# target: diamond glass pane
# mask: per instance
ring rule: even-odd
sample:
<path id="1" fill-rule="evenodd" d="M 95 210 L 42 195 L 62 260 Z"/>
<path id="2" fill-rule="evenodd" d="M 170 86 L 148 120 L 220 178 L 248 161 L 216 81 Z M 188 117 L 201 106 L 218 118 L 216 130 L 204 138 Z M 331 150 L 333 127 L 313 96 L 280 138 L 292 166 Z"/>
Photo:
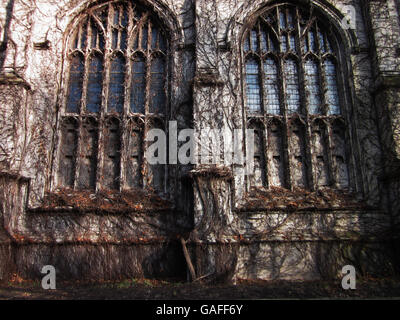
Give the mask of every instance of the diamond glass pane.
<path id="1" fill-rule="evenodd" d="M 261 31 L 261 48 L 263 52 L 268 52 L 268 43 L 267 34 L 263 31 Z"/>
<path id="2" fill-rule="evenodd" d="M 290 28 L 294 28 L 295 26 L 294 21 L 293 14 L 292 10 L 289 10 L 288 13 L 287 17 L 288 23 L 288 27 Z"/>
<path id="3" fill-rule="evenodd" d="M 289 42 L 290 50 L 295 51 L 296 51 L 296 43 L 294 34 L 290 34 L 289 37 Z"/>
<path id="4" fill-rule="evenodd" d="M 123 57 L 117 56 L 111 63 L 110 77 L 109 88 L 108 107 L 108 111 L 113 111 L 122 112 L 123 108 L 124 100 L 124 89 L 125 67 L 125 60 Z"/>
<path id="5" fill-rule="evenodd" d="M 320 30 L 318 33 L 319 43 L 320 50 L 323 54 L 324 53 L 326 52 L 325 43 L 324 35 Z"/>
<path id="6" fill-rule="evenodd" d="M 278 81 L 278 71 L 277 64 L 272 58 L 268 58 L 264 63 L 265 93 L 265 104 L 267 113 L 272 114 L 280 114 L 279 88 Z"/>
<path id="7" fill-rule="evenodd" d="M 321 99 L 320 76 L 317 62 L 309 59 L 306 62 L 304 66 L 305 68 L 305 84 L 307 97 L 308 109 L 310 114 L 322 114 L 321 105 Z"/>
<path id="8" fill-rule="evenodd" d="M 259 66 L 256 60 L 251 59 L 246 62 L 246 86 L 247 106 L 250 112 L 257 112 L 261 111 L 260 87 L 259 76 Z"/>
<path id="9" fill-rule="evenodd" d="M 281 43 L 280 43 L 281 45 L 281 52 L 286 52 L 288 49 L 287 39 L 286 35 L 281 35 L 281 39 L 280 37 Z"/>
<path id="10" fill-rule="evenodd" d="M 132 64 L 132 75 L 130 104 L 131 106 L 131 111 L 134 113 L 145 113 L 145 104 L 146 74 L 145 59 L 141 57 L 136 57 Z"/>
<path id="11" fill-rule="evenodd" d="M 258 49 L 258 43 L 257 32 L 256 30 L 252 30 L 251 33 L 251 38 L 250 36 L 251 42 L 251 48 L 253 51 L 257 51 Z"/>
<path id="12" fill-rule="evenodd" d="M 336 115 L 341 113 L 338 93 L 337 78 L 336 67 L 334 63 L 330 59 L 326 59 L 324 63 L 324 68 L 326 79 L 326 99 L 328 106 L 328 113 L 331 115 Z"/>
<path id="13" fill-rule="evenodd" d="M 244 52 L 246 52 L 250 51 L 249 38 L 250 37 L 246 37 L 245 42 L 244 40 L 244 44 L 243 46 Z"/>
<path id="14" fill-rule="evenodd" d="M 286 27 L 286 22 L 285 13 L 282 11 L 280 11 L 279 16 L 280 27 L 281 29 L 285 29 Z"/>
<path id="15" fill-rule="evenodd" d="M 315 37 L 315 33 L 313 30 L 309 32 L 309 38 L 310 50 L 313 52 L 317 52 L 317 45 Z"/>
<path id="16" fill-rule="evenodd" d="M 87 87 L 87 95 L 86 108 L 88 112 L 99 112 L 100 110 L 102 98 L 102 93 L 103 71 L 103 61 L 102 57 L 96 55 L 90 59 L 89 70 L 88 82 Z"/>
<path id="17" fill-rule="evenodd" d="M 164 60 L 160 57 L 158 57 L 153 59 L 151 66 L 151 74 L 150 97 L 150 113 L 164 113 L 165 109 L 166 99 L 164 87 L 164 81 L 165 65 Z"/>
<path id="18" fill-rule="evenodd" d="M 77 55 L 72 58 L 70 68 L 69 89 L 67 101 L 67 112 L 79 113 L 81 99 L 82 95 L 82 88 L 84 69 L 84 61 L 82 55 Z"/>
<path id="19" fill-rule="evenodd" d="M 287 109 L 288 113 L 298 112 L 300 107 L 299 79 L 298 78 L 298 67 L 296 62 L 291 59 L 287 59 L 284 64 L 286 84 L 286 102 L 288 110 Z"/>

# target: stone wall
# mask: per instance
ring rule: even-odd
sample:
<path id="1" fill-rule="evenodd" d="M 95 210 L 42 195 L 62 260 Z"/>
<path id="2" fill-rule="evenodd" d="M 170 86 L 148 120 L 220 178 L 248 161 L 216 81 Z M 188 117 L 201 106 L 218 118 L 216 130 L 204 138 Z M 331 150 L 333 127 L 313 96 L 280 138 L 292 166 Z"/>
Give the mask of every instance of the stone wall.
<path id="1" fill-rule="evenodd" d="M 354 183 L 354 199 L 364 206 L 350 207 L 345 205 L 321 207 L 312 205 L 302 211 L 290 206 L 271 208 L 267 202 L 256 210 L 249 205 L 250 195 L 249 180 L 242 165 L 227 165 L 223 160 L 217 168 L 210 166 L 171 165 L 169 187 L 173 209 L 167 211 L 129 212 L 103 214 L 70 210 L 40 210 L 46 191 L 53 191 L 54 152 L 59 132 L 59 112 L 66 87 L 64 80 L 67 36 L 79 15 L 95 1 L 8 0 L 0 15 L 0 34 L 2 41 L 0 56 L 0 170 L 3 174 L 0 178 L 0 280 L 15 270 L 25 277 L 38 277 L 41 264 L 54 264 L 62 277 L 107 279 L 137 276 L 186 276 L 185 264 L 178 241 L 181 235 L 186 239 L 199 277 L 214 273 L 214 278 L 312 279 L 337 276 L 344 264 L 354 264 L 360 272 L 386 275 L 396 271 L 396 257 L 391 247 L 397 231 L 399 213 L 398 154 L 399 149 L 398 124 L 400 59 L 396 45 L 400 36 L 396 0 L 380 1 L 333 0 L 297 1 L 305 5 L 311 4 L 329 20 L 343 42 L 349 101 L 345 114 L 351 147 L 351 170 Z M 198 130 L 205 128 L 222 129 L 224 136 L 232 136 L 234 128 L 243 128 L 245 122 L 243 93 L 241 45 L 244 33 L 260 11 L 275 1 L 213 0 L 150 0 L 145 2 L 162 20 L 171 35 L 171 120 L 178 120 L 178 129 L 192 127 Z M 344 5 L 354 5 L 357 13 L 356 30 L 345 30 L 339 26 L 345 14 Z"/>

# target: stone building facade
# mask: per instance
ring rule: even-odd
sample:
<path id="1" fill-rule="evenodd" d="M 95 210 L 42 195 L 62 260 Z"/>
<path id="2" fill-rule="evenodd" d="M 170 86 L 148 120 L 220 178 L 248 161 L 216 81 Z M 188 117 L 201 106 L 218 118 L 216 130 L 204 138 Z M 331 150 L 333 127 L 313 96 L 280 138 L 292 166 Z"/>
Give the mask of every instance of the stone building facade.
<path id="1" fill-rule="evenodd" d="M 400 210 L 400 139 L 399 135 L 400 81 L 400 2 L 396 0 L 254 0 L 98 0 L 2 0 L 0 25 L 0 280 L 8 280 L 14 273 L 26 278 L 38 278 L 43 265 L 53 265 L 61 279 L 117 279 L 131 277 L 161 277 L 198 278 L 228 281 L 239 279 L 319 279 L 339 276 L 344 265 L 354 265 L 361 275 L 387 276 L 398 272 L 399 253 L 397 248 Z M 148 156 L 154 140 L 166 146 L 166 163 L 153 163 Z M 167 132 L 152 141 L 149 132 Z M 189 140 L 189 129 L 194 129 L 199 139 Z M 238 153 L 247 161 L 232 161 Z"/>

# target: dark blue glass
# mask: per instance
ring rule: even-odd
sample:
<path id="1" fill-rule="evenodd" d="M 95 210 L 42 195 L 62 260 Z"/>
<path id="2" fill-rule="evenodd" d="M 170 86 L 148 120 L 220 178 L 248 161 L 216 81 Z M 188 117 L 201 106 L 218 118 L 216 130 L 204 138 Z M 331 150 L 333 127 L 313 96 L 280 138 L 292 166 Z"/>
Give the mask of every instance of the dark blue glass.
<path id="1" fill-rule="evenodd" d="M 88 112 L 94 112 L 96 113 L 100 111 L 101 104 L 102 100 L 102 93 L 103 71 L 103 61 L 102 57 L 98 56 L 94 56 L 90 58 L 88 81 L 87 92 L 86 108 Z"/>
<path id="2" fill-rule="evenodd" d="M 110 79 L 109 86 L 108 109 L 109 112 L 114 111 L 121 112 L 123 111 L 124 97 L 124 88 L 125 66 L 125 58 L 118 56 L 111 62 Z"/>
<path id="3" fill-rule="evenodd" d="M 67 101 L 67 112 L 75 113 L 79 112 L 82 95 L 82 88 L 84 69 L 84 61 L 83 56 L 77 55 L 72 58 L 71 63 L 70 69 L 69 88 L 68 96 Z"/>

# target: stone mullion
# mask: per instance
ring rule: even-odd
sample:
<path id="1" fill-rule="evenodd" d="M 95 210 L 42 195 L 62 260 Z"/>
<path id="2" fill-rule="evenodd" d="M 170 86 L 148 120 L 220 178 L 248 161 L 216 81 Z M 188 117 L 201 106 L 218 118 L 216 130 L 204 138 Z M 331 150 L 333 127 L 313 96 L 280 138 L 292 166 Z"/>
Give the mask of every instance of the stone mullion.
<path id="1" fill-rule="evenodd" d="M 315 38 L 317 48 L 318 56 L 318 70 L 319 74 L 320 94 L 322 106 L 322 116 L 329 116 L 329 107 L 326 98 L 326 88 L 327 90 L 326 81 L 326 76 L 324 71 L 322 59 L 321 54 L 322 51 L 320 47 L 319 36 L 319 30 L 317 22 L 315 22 Z M 337 172 L 332 153 L 333 148 L 332 133 L 331 122 L 327 121 L 325 126 L 324 143 L 326 143 L 326 148 L 328 164 L 328 171 L 329 183 L 337 187 Z"/>
<path id="2" fill-rule="evenodd" d="M 329 121 L 324 121 L 324 126 L 323 130 L 322 135 L 323 142 L 325 146 L 324 151 L 325 151 L 324 158 L 325 156 L 327 161 L 328 177 L 329 181 L 328 185 L 336 185 L 335 170 L 332 151 L 333 147 L 332 134 L 332 132 Z"/>
<path id="3" fill-rule="evenodd" d="M 326 75 L 323 66 L 323 59 L 320 57 L 318 60 L 318 70 L 320 79 L 320 92 L 321 98 L 322 110 L 321 110 L 323 115 L 329 116 L 329 108 L 327 99 L 326 94 L 327 94 L 327 90 Z"/>
<path id="4" fill-rule="evenodd" d="M 268 158 L 268 145 L 269 147 L 268 140 L 268 119 L 264 116 L 261 128 L 262 132 L 261 139 L 262 145 L 258 147 L 262 149 L 263 150 L 261 150 L 264 162 L 263 164 L 265 172 L 264 177 L 265 181 L 264 182 L 265 187 L 268 188 L 270 187 L 269 171 L 268 164 L 269 163 Z"/>
<path id="5" fill-rule="evenodd" d="M 103 55 L 103 59 L 104 69 L 103 69 L 102 96 L 99 119 L 98 124 L 98 147 L 97 160 L 96 185 L 96 192 L 102 188 L 103 180 L 104 155 L 105 147 L 105 136 L 106 132 L 105 119 L 108 106 L 108 97 L 110 74 L 110 64 L 112 52 L 111 48 L 112 36 L 112 26 L 113 8 L 110 4 L 108 8 L 107 27 L 106 33 L 104 36 L 105 46 Z"/>
<path id="6" fill-rule="evenodd" d="M 169 137 L 169 128 L 168 121 L 172 114 L 171 110 L 172 108 L 170 104 L 171 98 L 169 95 L 170 79 L 167 75 L 173 74 L 170 71 L 170 64 L 169 57 L 172 57 L 171 50 L 170 46 L 172 46 L 168 40 L 164 58 L 165 63 L 164 76 L 163 78 L 164 82 L 164 92 L 166 99 L 165 107 L 164 109 L 164 113 L 162 116 L 163 121 L 165 130 L 167 134 L 167 137 Z M 167 193 L 167 183 L 169 175 L 169 165 L 165 165 L 164 188 L 164 192 Z M 158 38 L 156 41 L 155 50 L 161 51 L 159 43 L 162 36 L 161 28 L 159 28 Z M 167 138 L 167 160 L 170 164 L 169 153 L 169 138 Z"/>
<path id="7" fill-rule="evenodd" d="M 87 43 L 85 52 L 84 53 L 84 75 L 82 83 L 82 96 L 81 100 L 80 111 L 79 112 L 81 116 L 86 112 L 87 89 L 88 83 L 89 72 L 90 54 L 91 54 L 90 50 L 90 46 L 92 35 L 92 30 L 91 26 L 90 19 L 88 19 Z"/>
<path id="8" fill-rule="evenodd" d="M 148 62 L 148 72 L 146 75 L 147 80 L 148 78 L 148 83 L 146 83 L 146 91 L 148 94 L 148 108 L 150 114 L 150 107 L 151 85 L 151 70 L 152 60 L 156 58 L 158 55 L 157 51 L 156 53 L 156 48 L 153 52 L 152 45 L 152 24 L 150 18 L 147 23 L 148 28 L 147 33 L 148 31 L 147 40 L 147 56 L 149 57 Z M 165 125 L 165 119 L 162 119 L 163 129 L 167 136 L 168 137 L 168 129 Z M 166 190 L 165 188 L 165 184 L 167 173 L 167 166 L 164 166 L 164 191 Z M 153 172 L 150 170 L 148 170 L 150 176 L 149 178 L 153 179 Z M 160 119 L 157 113 L 153 115 L 155 120 L 156 120 Z M 166 141 L 166 142 L 168 146 L 168 138 Z M 151 129 L 151 125 L 147 129 Z M 167 154 L 167 158 L 168 160 L 168 156 Z"/>
<path id="9" fill-rule="evenodd" d="M 141 184 L 143 188 L 146 187 L 147 179 L 146 181 L 147 173 L 147 165 L 146 160 L 144 155 L 146 147 L 146 142 L 144 141 L 146 132 L 147 132 L 146 126 L 147 118 L 146 106 L 147 96 L 147 91 L 145 91 L 145 109 L 143 117 L 139 116 L 138 121 L 140 127 L 139 130 L 141 139 L 140 150 L 141 155 L 140 156 L 141 161 L 140 166 Z M 132 51 L 131 57 L 134 58 L 137 51 L 141 52 L 142 34 L 143 21 L 139 21 L 146 18 L 141 17 L 138 22 L 134 17 L 134 9 L 136 8 L 130 6 L 131 10 L 131 18 L 132 16 L 131 23 L 136 21 L 136 26 L 140 27 L 136 32 L 132 32 L 130 39 L 133 49 L 134 42 L 134 38 L 136 35 L 137 43 L 137 48 Z M 147 57 L 145 53 L 144 57 L 146 65 L 146 71 L 147 69 Z M 143 126 L 140 126 L 140 122 L 142 122 Z M 129 79 L 131 84 L 132 79 Z M 134 27 L 132 24 L 132 31 Z M 146 13 L 144 16 L 147 17 Z M 147 84 L 147 77 L 146 82 Z"/>
<path id="10" fill-rule="evenodd" d="M 322 79 L 321 84 L 321 96 L 323 107 L 323 115 L 329 118 L 326 122 L 324 143 L 326 144 L 326 150 L 327 154 L 326 154 L 328 162 L 328 168 L 329 172 L 328 175 L 330 180 L 330 184 L 331 184 L 336 188 L 338 187 L 337 183 L 339 178 L 333 155 L 333 151 L 332 130 L 331 126 L 332 122 L 330 121 L 331 117 L 329 117 L 329 110 L 328 103 L 326 99 L 326 92 L 327 87 L 326 80 L 326 75 L 323 66 L 322 58 L 319 61 L 320 75 Z"/>
<path id="11" fill-rule="evenodd" d="M 304 62 L 302 58 L 301 39 L 301 30 L 299 24 L 298 9 L 297 7 L 295 13 L 294 30 L 290 33 L 294 33 L 295 39 L 295 51 L 299 58 L 298 69 L 298 77 L 300 100 L 300 109 L 298 113 L 301 119 L 303 114 L 308 119 L 308 114 L 306 98 L 304 84 L 305 84 L 304 73 Z M 293 189 L 293 183 L 292 185 L 293 177 L 293 173 L 292 164 L 295 164 L 295 156 L 292 149 L 291 144 L 290 138 L 289 138 L 292 134 L 290 126 L 287 120 L 285 122 L 287 126 L 286 131 L 285 131 L 288 137 L 286 141 L 287 141 L 288 158 L 288 172 L 290 179 L 290 189 Z M 288 35 L 288 43 L 290 41 Z"/>
<path id="12" fill-rule="evenodd" d="M 257 23 L 257 37 L 258 45 L 259 67 L 260 94 L 261 110 L 263 117 L 261 130 L 261 141 L 262 145 L 260 146 L 264 162 L 261 169 L 265 172 L 264 177 L 260 177 L 265 180 L 261 182 L 268 188 L 269 187 L 268 166 L 268 137 L 267 122 L 268 124 L 267 115 L 267 106 L 265 102 L 266 93 L 265 92 L 265 87 L 264 60 L 267 56 L 262 53 L 261 36 L 261 28 L 259 23 Z"/>
<path id="13" fill-rule="evenodd" d="M 124 57 L 125 61 L 125 76 L 127 73 L 127 66 L 129 59 L 126 53 L 127 51 L 124 53 L 121 49 L 122 32 L 121 21 L 124 11 L 122 6 L 116 6 L 110 5 L 111 11 L 112 12 L 111 17 L 112 22 L 111 33 L 109 33 L 110 41 L 112 44 L 113 31 L 117 29 L 117 41 L 116 48 L 111 48 L 110 58 L 109 63 L 109 73 L 111 73 L 111 61 L 116 57 L 115 54 L 122 53 Z M 124 148 L 125 150 L 125 129 L 127 121 L 125 121 L 125 116 L 126 94 L 125 90 L 126 86 L 126 79 L 124 79 L 124 104 L 120 115 L 119 130 L 120 149 L 118 152 L 120 153 L 119 170 L 119 192 L 123 189 L 125 178 L 124 172 L 125 162 L 126 158 Z M 119 14 L 119 19 L 116 26 L 114 23 L 114 15 L 117 10 Z M 109 86 L 111 80 L 107 80 L 107 85 Z M 107 95 L 107 105 L 109 99 Z"/>
<path id="14" fill-rule="evenodd" d="M 327 133 L 327 142 L 326 140 L 327 146 L 328 165 L 329 171 L 330 183 L 337 189 L 339 188 L 338 184 L 339 178 L 339 174 L 335 158 L 334 160 L 333 152 L 334 148 L 333 137 L 333 127 L 332 129 L 333 122 L 329 121 L 326 127 Z"/>
<path id="15" fill-rule="evenodd" d="M 301 40 L 301 29 L 299 24 L 300 18 L 300 14 L 298 8 L 296 8 L 296 13 L 297 17 L 296 26 L 298 37 L 298 47 L 299 53 L 301 57 L 300 68 L 301 85 L 300 88 L 302 105 L 305 118 L 305 150 L 307 173 L 308 186 L 312 191 L 316 190 L 316 181 L 315 177 L 316 165 L 313 155 L 312 136 L 312 120 L 310 117 L 309 111 L 307 106 L 307 102 L 305 86 L 305 75 L 304 60 L 303 58 L 307 52 L 303 52 L 303 48 Z M 308 48 L 310 48 L 308 33 L 308 31 L 305 35 Z"/>
<path id="16" fill-rule="evenodd" d="M 148 26 L 148 21 L 148 20 L 141 24 L 141 28 L 139 34 L 138 45 L 142 50 L 145 54 L 146 70 L 146 77 L 145 100 L 145 114 L 144 123 L 143 140 L 146 137 L 148 132 L 151 128 L 151 124 L 152 120 L 149 115 L 150 111 L 150 90 L 151 68 L 151 53 L 149 47 L 149 37 L 147 33 L 147 49 L 144 51 L 142 47 L 143 42 L 142 41 L 144 26 L 146 25 Z M 143 182 L 143 186 L 146 187 L 150 186 L 153 179 L 150 173 L 149 166 L 146 158 L 144 154 L 150 144 L 144 141 L 143 146 L 144 146 L 142 151 L 143 153 L 142 174 Z M 148 28 L 148 32 L 152 30 Z"/>
<path id="17" fill-rule="evenodd" d="M 61 116 L 59 116 L 59 132 L 62 132 L 62 127 L 67 119 L 73 118 L 78 121 L 77 132 L 77 143 L 76 147 L 75 154 L 74 166 L 75 170 L 73 173 L 74 177 L 74 181 L 72 187 L 74 190 L 76 187 L 76 183 L 78 175 L 79 163 L 79 156 L 81 140 L 81 122 L 82 102 L 83 98 L 81 96 L 81 101 L 79 107 L 78 114 L 73 115 L 66 112 L 67 108 L 67 95 L 66 95 L 63 102 L 63 109 L 61 112 Z M 59 173 L 60 159 L 62 152 L 61 148 L 62 134 L 61 137 L 57 137 L 55 157 L 53 158 L 56 164 L 55 167 L 57 169 L 51 169 L 54 173 L 51 179 L 50 183 L 50 187 L 52 190 L 54 186 L 59 186 Z M 71 69 L 71 58 L 77 51 L 80 56 L 81 52 L 78 48 L 68 55 L 69 67 L 65 79 L 70 79 L 71 75 L 70 71 Z M 86 76 L 85 70 L 86 62 L 86 52 L 83 53 L 84 75 L 84 80 Z M 82 92 L 84 89 L 84 85 L 82 81 Z M 70 89 L 68 88 L 67 94 Z"/>
<path id="18" fill-rule="evenodd" d="M 261 45 L 261 41 L 260 28 L 258 23 L 257 25 L 257 34 L 258 48 L 259 68 L 259 73 L 260 89 L 261 111 L 264 116 L 267 111 L 267 108 L 265 102 L 265 95 L 266 97 L 264 85 L 265 84 L 264 67 L 264 60 L 265 56 L 263 55 Z"/>
<path id="19" fill-rule="evenodd" d="M 118 30 L 118 35 L 116 48 L 120 50 L 121 49 L 121 45 L 122 33 L 121 34 L 122 29 L 121 24 L 121 20 L 123 13 L 122 7 L 120 6 L 118 6 L 119 15 L 119 19 L 118 24 L 116 29 Z M 112 6 L 114 9 L 112 10 L 115 10 L 115 8 L 116 7 Z"/>
<path id="20" fill-rule="evenodd" d="M 139 124 L 142 120 L 144 125 L 140 127 L 141 142 L 141 149 L 140 147 L 141 156 L 140 157 L 141 161 L 140 165 L 141 169 L 141 183 L 144 189 L 147 184 L 147 163 L 144 155 L 146 148 L 146 143 L 144 140 L 146 135 L 147 129 L 147 112 L 148 108 L 146 107 L 147 103 L 147 96 L 148 98 L 147 90 L 145 90 L 145 109 L 143 117 L 138 118 Z M 137 47 L 135 51 L 132 51 L 132 58 L 134 58 L 137 51 L 141 51 L 142 37 L 142 29 L 144 23 L 140 20 L 143 19 L 143 15 L 142 18 L 138 21 L 136 21 L 139 28 L 136 32 L 132 32 L 130 39 L 132 42 L 132 49 L 134 42 L 134 38 L 136 35 L 137 43 Z M 144 54 L 144 57 L 146 65 L 146 89 L 147 87 L 147 61 L 148 59 L 146 54 Z M 133 12 L 134 8 L 132 6 L 132 16 L 131 23 L 136 20 L 133 17 Z M 130 83 L 131 83 L 132 79 L 129 79 Z M 132 26 L 133 31 L 134 26 Z"/>
<path id="21" fill-rule="evenodd" d="M 338 175 L 337 166 L 336 167 L 335 162 L 332 151 L 333 153 L 332 128 L 331 129 L 332 121 L 328 121 L 325 128 L 326 132 L 326 136 L 325 141 L 327 147 L 326 149 L 327 155 L 330 184 L 331 184 L 336 188 L 338 188 L 338 179 L 339 179 Z M 323 114 L 329 117 L 329 108 L 327 99 L 326 95 L 327 91 L 326 75 L 323 66 L 323 61 L 320 55 L 319 64 L 319 68 L 321 79 L 321 96 L 323 107 Z M 341 99 L 339 96 L 339 102 Z M 318 48 L 319 46 L 319 40 L 318 43 Z M 338 93 L 340 97 L 340 93 L 338 92 Z M 342 103 L 339 104 L 342 105 Z"/>
<path id="22" fill-rule="evenodd" d="M 300 81 L 300 86 L 301 106 L 302 112 L 305 116 L 308 122 L 310 118 L 310 114 L 309 112 L 306 86 L 306 82 L 305 73 L 306 75 L 305 66 L 305 57 L 307 53 L 308 52 L 303 52 L 301 44 L 301 32 L 300 27 L 298 21 L 297 23 L 298 39 L 298 43 L 297 43 L 299 55 L 301 59 L 300 60 L 299 67 Z M 305 40 L 308 41 L 308 39 Z"/>
<path id="23" fill-rule="evenodd" d="M 264 176 L 265 181 L 262 183 L 264 183 L 266 188 L 269 188 L 270 184 L 269 173 L 269 168 L 268 163 L 269 165 L 268 156 L 269 151 L 268 134 L 268 118 L 264 112 L 263 114 L 261 130 L 261 141 L 262 145 L 258 147 L 262 149 L 263 150 L 261 150 L 264 162 L 262 165 L 263 165 L 263 169 L 265 173 Z"/>
<path id="24" fill-rule="evenodd" d="M 77 36 L 77 40 L 76 40 L 77 42 L 76 49 L 83 49 L 81 48 L 81 44 L 82 28 L 82 24 L 83 22 L 81 21 L 78 28 Z"/>
<path id="25" fill-rule="evenodd" d="M 130 131 L 128 130 L 129 126 L 129 122 L 131 86 L 132 68 L 131 70 L 133 56 L 131 48 L 133 47 L 133 37 L 128 35 L 127 40 L 125 55 L 125 75 L 124 96 L 125 96 L 123 109 L 121 119 L 122 117 L 121 126 L 121 146 L 120 153 L 121 151 L 120 172 L 120 190 L 127 189 L 127 182 L 126 172 L 130 156 L 128 148 L 129 146 L 129 137 Z M 132 34 L 131 31 L 134 27 L 133 22 L 134 22 L 131 2 L 128 2 L 127 8 L 128 12 L 128 18 L 127 35 Z"/>
<path id="26" fill-rule="evenodd" d="M 317 22 L 315 22 L 316 34 L 317 51 L 319 52 L 318 57 L 318 68 L 319 76 L 320 92 L 322 108 L 322 114 L 325 115 L 329 115 L 329 110 L 328 103 L 326 98 L 327 88 L 326 79 L 326 75 L 324 71 L 323 65 L 322 48 L 320 47 L 319 36 L 319 30 Z"/>
<path id="27" fill-rule="evenodd" d="M 349 107 L 352 104 L 350 99 L 346 90 L 341 92 L 340 88 L 346 88 L 345 84 L 346 82 L 345 75 L 342 71 L 346 61 L 343 61 L 343 57 L 339 54 L 335 56 L 336 77 L 338 89 L 338 93 L 340 112 L 340 118 L 344 123 L 346 127 L 345 136 L 345 144 L 346 160 L 348 168 L 349 180 L 349 187 L 353 187 L 358 190 L 366 188 L 363 184 L 364 179 L 361 179 L 361 185 L 358 185 L 359 181 L 357 178 L 358 174 L 357 173 L 358 170 L 363 171 L 363 168 L 356 167 L 357 157 L 361 152 L 359 149 L 359 145 L 354 143 L 353 139 L 350 138 L 354 134 L 352 131 L 352 123 L 351 119 L 352 111 Z M 365 176 L 364 171 L 359 174 L 360 177 Z M 337 41 L 334 45 L 334 49 L 338 47 Z"/>
<path id="28" fill-rule="evenodd" d="M 87 21 L 88 25 L 87 26 L 87 43 L 86 48 L 84 54 L 84 75 L 82 83 L 82 95 L 81 102 L 79 110 L 78 133 L 78 137 L 76 153 L 75 166 L 74 189 L 77 189 L 79 185 L 79 176 L 81 169 L 82 162 L 81 162 L 83 150 L 83 127 L 84 119 L 86 112 L 86 108 L 87 92 L 90 63 L 90 55 L 91 57 L 90 47 L 92 36 L 92 30 L 90 21 L 90 17 Z"/>
<path id="29" fill-rule="evenodd" d="M 83 134 L 83 123 L 84 121 L 82 117 L 80 117 L 78 123 L 78 138 L 76 151 L 75 164 L 74 188 L 74 190 L 78 189 L 79 183 L 79 175 L 81 166 L 81 162 L 83 149 L 83 144 L 82 140 Z"/>
<path id="30" fill-rule="evenodd" d="M 312 157 L 313 151 L 312 153 L 313 148 L 312 143 L 312 126 L 311 122 L 308 118 L 305 124 L 305 132 L 304 130 L 305 138 L 305 151 L 306 159 L 307 174 L 308 186 L 312 191 L 316 190 L 315 172 L 316 166 L 315 168 L 315 163 L 313 163 L 313 155 Z"/>
<path id="31" fill-rule="evenodd" d="M 279 45 L 280 56 L 279 61 L 279 73 L 281 76 L 281 95 L 283 110 L 281 110 L 283 118 L 283 124 L 281 121 L 281 125 L 283 137 L 281 137 L 281 141 L 283 150 L 283 157 L 282 161 L 284 168 L 284 176 L 283 187 L 288 187 L 286 188 L 292 189 L 290 173 L 289 151 L 288 144 L 289 146 L 288 135 L 288 107 L 286 101 L 286 83 L 284 63 L 285 59 L 285 54 L 286 53 L 282 52 L 281 45 Z M 280 11 L 277 7 L 277 18 L 278 28 L 277 26 L 278 34 L 278 43 L 281 43 L 282 32 L 280 26 Z M 289 44 L 287 41 L 287 47 Z"/>
<path id="32" fill-rule="evenodd" d="M 285 176 L 284 187 L 286 186 L 289 190 L 293 188 L 292 183 L 292 179 L 290 165 L 290 160 L 291 154 L 290 150 L 289 131 L 289 120 L 287 116 L 288 115 L 285 115 L 282 128 L 283 132 L 282 131 L 283 136 L 282 138 L 283 156 L 283 160 Z"/>

